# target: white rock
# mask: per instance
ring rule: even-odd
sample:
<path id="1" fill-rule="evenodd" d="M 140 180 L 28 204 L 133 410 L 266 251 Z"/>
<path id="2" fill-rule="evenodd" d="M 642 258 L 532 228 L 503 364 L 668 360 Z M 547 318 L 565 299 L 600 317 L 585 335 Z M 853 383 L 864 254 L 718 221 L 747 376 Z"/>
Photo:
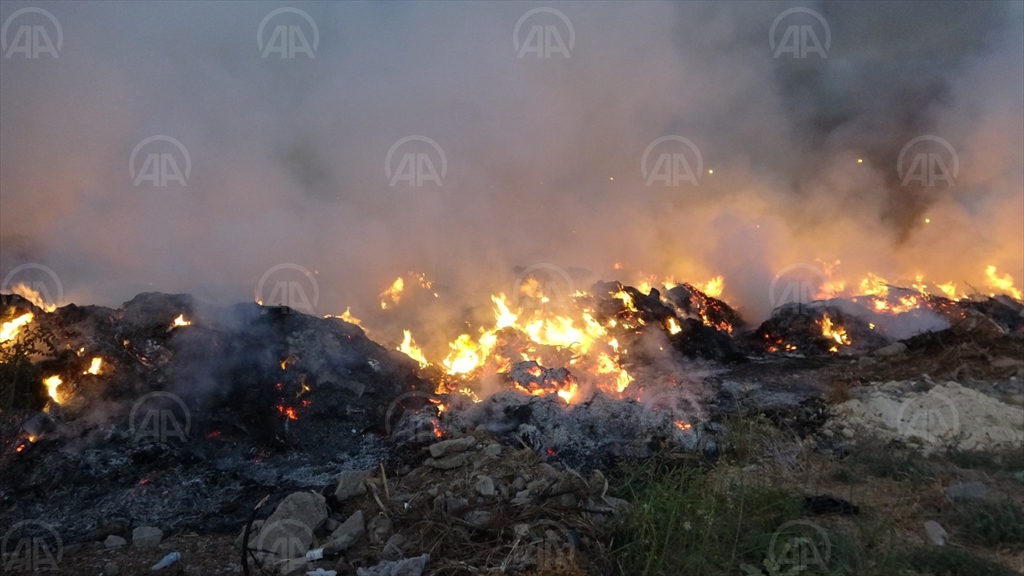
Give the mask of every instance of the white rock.
<path id="1" fill-rule="evenodd" d="M 924 523 L 925 532 L 932 543 L 939 546 L 945 545 L 948 541 L 948 534 L 938 523 L 932 520 L 929 520 Z"/>

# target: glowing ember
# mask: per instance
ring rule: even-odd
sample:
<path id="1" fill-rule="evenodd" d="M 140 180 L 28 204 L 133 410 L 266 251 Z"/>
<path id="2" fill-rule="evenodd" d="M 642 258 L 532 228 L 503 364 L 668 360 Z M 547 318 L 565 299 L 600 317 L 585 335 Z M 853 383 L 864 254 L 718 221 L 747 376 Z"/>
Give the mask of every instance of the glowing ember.
<path id="1" fill-rule="evenodd" d="M 90 367 L 83 374 L 95 375 L 99 375 L 101 371 L 103 362 L 101 357 L 95 357 L 91 359 Z"/>
<path id="2" fill-rule="evenodd" d="M 185 319 L 183 314 L 181 314 L 174 319 L 171 328 L 190 326 L 192 322 Z"/>
<path id="3" fill-rule="evenodd" d="M 403 341 L 397 349 L 419 363 L 420 367 L 425 367 L 429 365 L 422 351 L 415 343 L 412 337 L 410 330 L 404 330 L 403 333 L 404 334 Z"/>
<path id="4" fill-rule="evenodd" d="M 53 375 L 43 380 L 44 385 L 47 386 L 48 394 L 57 404 L 61 404 L 61 400 L 58 389 L 63 383 L 63 382 L 59 375 Z"/>
<path id="5" fill-rule="evenodd" d="M 4 322 L 0 328 L 0 343 L 12 340 L 18 335 L 20 328 L 32 322 L 34 316 L 30 311 L 8 322 Z"/>
<path id="6" fill-rule="evenodd" d="M 684 420 L 678 420 L 674 421 L 674 425 L 681 431 L 688 431 L 692 429 L 692 425 Z"/>
<path id="7" fill-rule="evenodd" d="M 277 408 L 278 412 L 286 417 L 291 420 L 298 420 L 298 416 L 296 410 L 292 407 L 287 407 L 282 405 L 278 405 Z"/>

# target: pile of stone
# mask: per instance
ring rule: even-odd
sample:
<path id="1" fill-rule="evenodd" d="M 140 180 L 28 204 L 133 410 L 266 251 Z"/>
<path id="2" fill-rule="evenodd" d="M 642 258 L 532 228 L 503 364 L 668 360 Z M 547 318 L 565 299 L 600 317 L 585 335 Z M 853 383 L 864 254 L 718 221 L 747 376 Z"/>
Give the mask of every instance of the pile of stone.
<path id="1" fill-rule="evenodd" d="M 562 465 L 547 463 L 531 449 L 506 447 L 482 433 L 443 440 L 418 449 L 417 465 L 405 465 L 391 472 L 384 469 L 341 472 L 322 492 L 295 492 L 282 500 L 270 516 L 249 526 L 247 563 L 250 574 L 355 574 L 359 576 L 418 576 L 426 569 L 443 572 L 445 568 L 522 574 L 555 570 L 564 574 L 585 573 L 602 554 L 600 533 L 628 504 L 607 494 L 608 482 L 597 469 L 586 476 Z M 240 548 L 246 533 L 244 528 L 237 543 Z"/>

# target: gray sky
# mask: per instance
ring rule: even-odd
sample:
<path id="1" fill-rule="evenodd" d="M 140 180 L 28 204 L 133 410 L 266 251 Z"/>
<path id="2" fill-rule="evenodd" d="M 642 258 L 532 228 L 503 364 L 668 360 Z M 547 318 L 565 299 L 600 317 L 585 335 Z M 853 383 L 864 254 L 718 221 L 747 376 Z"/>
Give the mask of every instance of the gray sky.
<path id="1" fill-rule="evenodd" d="M 513 288 L 515 267 L 546 263 L 591 270 L 595 278 L 635 280 L 611 269 L 616 261 L 633 271 L 697 281 L 724 274 L 726 298 L 754 319 L 769 312 L 768 286 L 776 272 L 795 263 L 840 263 L 836 273 L 854 283 L 869 270 L 889 278 L 968 282 L 984 291 L 984 267 L 991 264 L 1024 284 L 1024 56 L 1022 3 L 783 3 L 452 3 L 4 2 L 0 20 L 9 21 L 0 76 L 0 275 L 26 263 L 41 263 L 58 274 L 68 301 L 116 305 L 141 291 L 187 292 L 217 302 L 249 301 L 268 270 L 285 262 L 316 271 L 320 314 L 375 306 L 377 292 L 399 274 L 421 270 L 468 299 Z M 384 162 L 396 141 L 425 135 L 442 149 L 448 166 L 441 184 L 390 185 Z M 952 152 L 932 141 L 919 143 L 904 156 L 905 173 L 919 153 L 959 167 L 952 186 L 905 182 L 896 169 L 901 149 L 914 138 L 928 135 L 949 142 Z M 169 156 L 183 173 L 184 155 L 167 142 L 151 142 L 128 162 L 140 141 L 166 135 L 183 144 L 192 165 L 185 186 L 135 181 L 150 154 Z M 34 59 L 10 48 L 35 48 L 19 30 L 43 30 L 56 45 L 56 26 L 40 12 L 11 16 L 23 7 L 41 7 L 58 21 L 64 38 L 55 58 L 44 50 Z M 646 184 L 662 153 L 683 155 L 695 182 Z M 404 157 L 441 172 L 438 151 L 414 140 L 392 154 L 392 176 Z M 793 7 L 810 8 L 827 23 L 830 42 L 825 53 L 773 52 L 774 46 L 812 48 L 825 42 L 825 26 L 808 12 L 783 15 L 771 40 L 771 24 Z M 529 15 L 520 27 L 519 44 L 550 54 L 516 51 L 513 31 L 527 10 L 552 7 L 570 21 L 575 39 L 570 51 L 567 23 L 550 11 Z M 682 136 L 700 152 L 701 174 L 693 150 L 671 141 L 655 147 L 642 168 L 644 150 L 662 136 Z M 293 41 L 294 58 L 260 50 L 273 45 L 278 30 Z M 319 38 L 314 51 L 312 25 L 296 12 L 271 15 L 259 40 L 257 31 L 274 9 L 297 7 L 315 23 Z M 791 29 L 804 44 L 786 44 Z"/>

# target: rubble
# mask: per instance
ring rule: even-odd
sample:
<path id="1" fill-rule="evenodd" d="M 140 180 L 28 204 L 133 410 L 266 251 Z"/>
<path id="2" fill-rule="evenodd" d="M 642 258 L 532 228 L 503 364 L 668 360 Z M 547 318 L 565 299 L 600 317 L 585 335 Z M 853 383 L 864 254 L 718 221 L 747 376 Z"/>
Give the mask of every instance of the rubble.
<path id="1" fill-rule="evenodd" d="M 137 548 L 155 548 L 162 540 L 164 535 L 162 530 L 156 527 L 148 526 L 135 528 L 132 533 L 132 545 Z"/>

